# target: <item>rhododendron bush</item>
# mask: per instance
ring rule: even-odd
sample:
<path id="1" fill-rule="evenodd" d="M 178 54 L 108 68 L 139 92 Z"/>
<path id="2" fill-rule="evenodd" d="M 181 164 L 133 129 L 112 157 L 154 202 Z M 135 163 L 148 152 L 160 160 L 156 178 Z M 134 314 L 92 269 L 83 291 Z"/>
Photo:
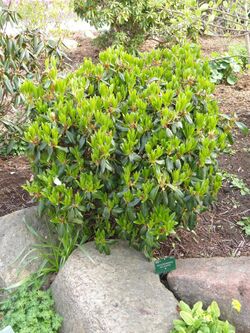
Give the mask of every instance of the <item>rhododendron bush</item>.
<path id="1" fill-rule="evenodd" d="M 95 239 L 98 249 L 109 254 L 109 240 L 115 237 L 129 240 L 132 245 L 144 252 L 146 256 L 151 256 L 154 248 L 180 225 L 191 228 L 195 226 L 197 214 L 210 204 L 215 197 L 221 185 L 221 177 L 217 173 L 216 153 L 225 146 L 230 124 L 222 126 L 217 104 L 211 96 L 214 87 L 210 80 L 210 70 L 208 64 L 201 62 L 199 49 L 191 44 L 183 47 L 177 46 L 169 50 L 159 50 L 142 54 L 138 57 L 130 55 L 122 50 L 109 49 L 100 55 L 100 63 L 96 64 L 86 59 L 79 69 L 65 78 L 60 78 L 54 65 L 47 69 L 47 75 L 39 86 L 26 82 L 22 89 L 28 100 L 34 119 L 26 134 L 26 140 L 30 143 L 29 152 L 33 162 L 34 180 L 25 187 L 39 201 L 39 211 L 47 213 L 62 237 L 69 237 L 70 230 L 77 230 L 78 239 Z"/>

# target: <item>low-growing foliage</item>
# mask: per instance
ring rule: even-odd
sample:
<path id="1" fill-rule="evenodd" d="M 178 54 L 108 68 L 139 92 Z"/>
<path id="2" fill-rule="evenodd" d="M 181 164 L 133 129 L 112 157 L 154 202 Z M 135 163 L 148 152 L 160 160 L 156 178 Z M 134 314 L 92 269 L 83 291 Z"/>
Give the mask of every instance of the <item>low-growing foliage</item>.
<path id="1" fill-rule="evenodd" d="M 35 333 L 39 332 L 44 333 L 55 333 L 59 332 L 59 328 L 61 327 L 62 319 L 54 310 L 54 304 L 51 293 L 50 291 L 42 291 L 40 288 L 42 283 L 38 280 L 36 281 L 32 281 L 32 285 L 26 283 L 11 293 L 8 298 L 0 303 L 0 329 L 2 329 L 9 325 L 13 328 L 14 332 L 23 333 Z"/>
<path id="2" fill-rule="evenodd" d="M 174 320 L 174 328 L 170 333 L 206 333 L 210 332 L 219 333 L 235 333 L 235 328 L 227 321 L 223 321 L 219 319 L 220 315 L 220 310 L 216 302 L 212 302 L 210 306 L 204 311 L 202 302 L 198 302 L 194 305 L 192 309 L 185 303 L 182 300 L 179 304 L 181 320 Z"/>
<path id="3" fill-rule="evenodd" d="M 79 235 L 80 229 L 76 228 L 74 224 L 61 224 L 57 229 L 57 239 L 55 236 L 52 224 L 46 223 L 46 219 L 45 217 L 44 222 L 49 233 L 45 237 L 37 232 L 26 220 L 24 222 L 27 228 L 37 241 L 32 247 L 26 255 L 25 265 L 33 262 L 42 259 L 42 263 L 39 267 L 37 272 L 38 276 L 42 277 L 47 276 L 50 274 L 57 273 L 64 265 L 69 256 L 73 251 L 77 247 L 81 249 L 84 242 L 89 238 L 82 235 Z M 19 269 L 22 270 L 22 264 Z"/>
<path id="4" fill-rule="evenodd" d="M 244 231 L 247 236 L 250 236 L 250 216 L 246 217 L 243 217 L 242 220 L 241 220 L 238 222 L 236 223 L 241 226 L 242 230 Z"/>
<path id="5" fill-rule="evenodd" d="M 236 44 L 230 47 L 228 52 L 221 55 L 216 52 L 212 53 L 212 59 L 210 60 L 211 76 L 211 81 L 217 84 L 222 83 L 227 83 L 233 85 L 237 83 L 239 73 L 240 73 L 247 69 L 248 65 L 248 57 L 247 50 L 244 46 Z"/>
<path id="6" fill-rule="evenodd" d="M 228 56 L 224 56 L 226 57 L 220 57 L 216 59 L 212 59 L 210 62 L 211 74 L 211 81 L 217 84 L 222 83 L 227 83 L 231 85 L 234 85 L 237 81 L 238 80 L 237 76 L 240 72 L 241 71 L 241 67 L 239 63 L 237 62 L 235 58 Z"/>
<path id="7" fill-rule="evenodd" d="M 228 180 L 230 182 L 231 186 L 235 188 L 240 190 L 241 195 L 250 195 L 250 190 L 246 183 L 245 183 L 243 179 L 241 179 L 236 175 L 226 172 L 222 172 L 222 174 L 223 178 Z"/>
<path id="8" fill-rule="evenodd" d="M 22 88 L 33 114 L 34 120 L 24 136 L 29 143 L 29 152 L 33 162 L 34 180 L 26 185 L 26 189 L 39 201 L 39 210 L 47 212 L 55 225 L 62 231 L 67 223 L 80 231 L 79 236 L 90 238 L 94 237 L 98 249 L 109 253 L 109 239 L 116 237 L 129 240 L 131 244 L 145 253 L 148 257 L 152 255 L 152 250 L 174 230 L 179 223 L 192 229 L 195 225 L 197 213 L 209 205 L 216 195 L 221 185 L 221 176 L 217 174 L 216 152 L 226 146 L 226 139 L 232 125 L 231 120 L 226 120 L 226 127 L 221 124 L 217 103 L 211 98 L 214 87 L 210 80 L 209 64 L 201 62 L 199 49 L 194 45 L 185 45 L 184 47 L 176 46 L 169 50 L 157 50 L 135 57 L 121 50 L 110 49 L 100 54 L 100 63 L 94 65 L 91 60 L 86 60 L 78 70 L 64 78 L 59 77 L 54 63 L 47 70 L 47 75 L 39 86 L 27 81 Z"/>

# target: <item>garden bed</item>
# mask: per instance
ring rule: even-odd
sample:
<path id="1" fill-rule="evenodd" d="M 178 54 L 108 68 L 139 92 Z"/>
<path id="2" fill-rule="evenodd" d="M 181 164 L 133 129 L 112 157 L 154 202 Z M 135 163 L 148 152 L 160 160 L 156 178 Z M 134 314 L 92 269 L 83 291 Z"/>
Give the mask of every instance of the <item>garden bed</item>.
<path id="1" fill-rule="evenodd" d="M 218 196 L 218 200 L 209 211 L 202 214 L 199 218 L 199 223 L 195 232 L 188 232 L 183 229 L 179 229 L 176 236 L 170 237 L 167 242 L 163 243 L 160 250 L 155 253 L 157 255 L 173 255 L 178 258 L 191 257 L 228 256 L 250 255 L 250 238 L 244 235 L 237 223 L 241 219 L 250 215 L 250 203 L 249 196 L 245 196 L 241 195 L 239 190 L 232 187 L 228 181 L 224 181 L 224 184 Z M 0 158 L 0 217 L 13 211 L 18 210 L 33 204 L 28 194 L 22 189 L 22 185 L 31 178 L 31 171 L 25 158 L 21 157 L 14 157 L 6 159 Z M 236 112 L 242 121 L 250 127 L 250 76 L 245 74 L 241 78 L 235 86 L 221 85 L 217 87 L 215 95 L 219 102 L 222 112 L 232 113 Z M 220 165 L 222 169 L 244 180 L 246 184 L 250 187 L 250 179 L 248 170 L 250 169 L 250 136 L 243 137 L 239 132 L 236 136 L 236 141 L 232 151 L 220 157 Z M 87 39 L 78 38 L 79 46 L 74 53 L 69 55 L 73 57 L 72 66 L 77 68 L 77 64 L 82 62 L 84 56 L 96 58 L 97 53 L 97 49 L 93 46 L 91 41 Z M 210 39 L 206 39 L 203 43 L 204 52 L 208 53 L 212 44 Z M 216 45 L 212 47 L 217 51 L 225 46 L 216 38 Z"/>

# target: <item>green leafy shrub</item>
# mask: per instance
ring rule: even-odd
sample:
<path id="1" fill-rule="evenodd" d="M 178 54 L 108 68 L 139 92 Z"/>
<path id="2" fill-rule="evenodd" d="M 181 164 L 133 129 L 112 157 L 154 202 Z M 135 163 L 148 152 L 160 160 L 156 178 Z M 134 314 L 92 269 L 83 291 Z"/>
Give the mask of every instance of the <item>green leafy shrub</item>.
<path id="1" fill-rule="evenodd" d="M 63 55 L 56 42 L 47 39 L 37 30 L 32 31 L 28 30 L 20 32 L 14 36 L 8 34 L 6 29 L 8 24 L 18 24 L 21 18 L 17 13 L 6 8 L 0 6 L 0 66 L 1 70 L 0 81 L 0 113 L 4 113 L 13 106 L 17 107 L 22 100 L 19 90 L 20 85 L 27 79 L 32 79 L 41 74 L 41 58 L 45 58 L 49 56 L 58 56 L 59 58 Z"/>
<path id="2" fill-rule="evenodd" d="M 44 291 L 40 290 L 40 281 L 34 281 L 32 286 L 26 283 L 9 295 L 9 297 L 0 304 L 0 330 L 10 325 L 16 333 L 35 333 L 39 332 L 44 333 L 54 333 L 59 332 L 59 328 L 61 327 L 62 319 L 56 313 L 54 309 L 54 304 L 51 293 L 50 291 Z"/>
<path id="3" fill-rule="evenodd" d="M 28 117 L 28 113 L 17 116 L 17 111 L 21 111 L 21 107 L 23 103 L 23 99 L 19 89 L 22 83 L 27 79 L 39 80 L 39 78 L 42 74 L 44 61 L 42 59 L 52 55 L 61 58 L 63 54 L 60 49 L 60 43 L 46 39 L 45 36 L 36 30 L 28 30 L 20 32 L 13 36 L 7 33 L 7 26 L 20 23 L 21 18 L 17 13 L 0 5 L 0 123 L 1 127 L 0 144 L 0 151 L 4 153 L 12 152 L 14 146 L 21 142 L 21 146 L 14 150 L 16 151 L 22 150 L 23 141 L 21 139 L 23 131 L 23 125 Z M 14 127 L 14 135 L 10 137 L 10 133 Z M 3 118 L 8 113 L 8 119 Z M 14 112 L 15 113 L 10 116 L 9 114 Z"/>
<path id="4" fill-rule="evenodd" d="M 151 256 L 152 250 L 173 231 L 178 223 L 190 228 L 195 226 L 197 213 L 204 209 L 215 197 L 221 185 L 221 178 L 217 173 L 216 151 L 225 147 L 227 134 L 221 126 L 217 104 L 211 96 L 214 87 L 210 80 L 210 70 L 208 64 L 201 61 L 199 48 L 193 45 L 187 45 L 183 47 L 176 46 L 169 50 L 157 50 L 135 57 L 121 50 L 110 49 L 100 54 L 100 63 L 95 65 L 87 59 L 78 70 L 64 78 L 58 76 L 55 66 L 48 68 L 47 76 L 41 85 L 37 86 L 30 82 L 24 84 L 22 90 L 29 102 L 35 119 L 24 136 L 29 143 L 29 152 L 33 161 L 34 181 L 25 187 L 40 202 L 39 210 L 48 212 L 52 222 L 59 226 L 62 236 L 64 226 L 68 224 L 81 230 L 80 234 L 88 238 L 94 237 L 99 250 L 109 252 L 108 239 L 116 237 L 127 239 L 137 248 L 143 250 L 146 256 Z M 225 131 L 231 130 L 229 121 Z"/>
<path id="5" fill-rule="evenodd" d="M 202 302 L 198 302 L 194 305 L 192 309 L 185 303 L 182 300 L 179 304 L 180 311 L 180 315 L 181 319 L 179 320 L 174 320 L 174 328 L 170 333 L 205 333 L 209 332 L 220 333 L 235 333 L 235 328 L 230 324 L 226 321 L 222 321 L 219 319 L 220 315 L 220 310 L 216 302 L 212 302 L 210 306 L 205 310 L 203 310 L 203 306 Z"/>
<path id="6" fill-rule="evenodd" d="M 123 1 L 109 0 L 105 1 L 101 0 L 75 0 L 74 5 L 76 13 L 82 18 L 86 20 L 98 29 L 106 27 L 106 32 L 102 34 L 98 41 L 105 45 L 123 45 L 131 50 L 135 49 L 142 44 L 145 40 L 156 37 L 160 38 L 161 42 L 179 42 L 185 40 L 187 36 L 195 39 L 202 25 L 201 20 L 202 12 L 196 0 L 185 0 L 181 1 L 169 0 L 159 0 L 155 1 L 149 0 L 134 0 L 130 1 L 124 0 Z"/>

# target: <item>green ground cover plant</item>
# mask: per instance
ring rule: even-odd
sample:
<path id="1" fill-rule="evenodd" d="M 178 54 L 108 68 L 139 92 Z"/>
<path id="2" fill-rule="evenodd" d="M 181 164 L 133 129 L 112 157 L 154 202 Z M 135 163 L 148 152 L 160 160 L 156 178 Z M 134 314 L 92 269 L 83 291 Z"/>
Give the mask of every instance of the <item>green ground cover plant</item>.
<path id="1" fill-rule="evenodd" d="M 41 290 L 41 281 L 37 280 L 33 280 L 31 285 L 27 282 L 10 293 L 6 299 L 0 303 L 0 330 L 10 325 L 16 333 L 55 333 L 59 332 L 59 328 L 61 327 L 62 319 L 54 310 L 54 304 L 50 290 L 46 291 Z"/>
<path id="2" fill-rule="evenodd" d="M 239 74 L 248 68 L 248 56 L 246 47 L 237 44 L 230 47 L 228 52 L 222 55 L 215 52 L 211 54 L 212 59 L 209 61 L 211 70 L 211 78 L 212 82 L 217 83 L 215 84 L 225 83 L 233 85 L 237 83 Z"/>
<path id="3" fill-rule="evenodd" d="M 250 190 L 246 183 L 245 183 L 243 179 L 240 179 L 237 175 L 233 174 L 223 171 L 222 174 L 223 179 L 225 179 L 229 181 L 232 187 L 237 189 L 240 190 L 241 195 L 250 195 Z"/>
<path id="4" fill-rule="evenodd" d="M 247 236 L 250 236 L 250 216 L 246 217 L 244 217 L 238 222 L 236 223 L 240 226 L 241 226 L 242 229 Z"/>
<path id="5" fill-rule="evenodd" d="M 227 321 L 223 321 L 219 319 L 220 315 L 220 310 L 218 305 L 216 302 L 212 302 L 210 306 L 204 311 L 202 302 L 197 302 L 192 308 L 188 305 L 182 301 L 179 303 L 180 313 L 180 320 L 174 320 L 174 328 L 171 333 L 229 333 L 235 333 L 235 328 Z"/>
<path id="6" fill-rule="evenodd" d="M 62 243 L 66 233 L 78 231 L 79 239 L 95 239 L 98 250 L 109 253 L 109 239 L 118 238 L 127 239 L 135 247 L 143 251 L 146 256 L 150 258 L 153 249 L 181 224 L 188 228 L 195 228 L 197 214 L 203 210 L 214 200 L 221 185 L 221 177 L 217 172 L 216 153 L 225 147 L 227 138 L 233 124 L 229 119 L 222 123 L 216 102 L 212 97 L 214 86 L 210 81 L 210 71 L 208 63 L 201 61 L 199 47 L 189 44 L 182 47 L 176 46 L 169 50 L 158 50 L 141 54 L 138 58 L 121 50 L 110 49 L 100 54 L 100 61 L 97 65 L 86 59 L 79 69 L 63 78 L 57 73 L 55 62 L 47 66 L 47 74 L 39 86 L 29 81 L 22 87 L 33 116 L 33 121 L 26 133 L 25 137 L 29 145 L 29 154 L 33 162 L 34 180 L 26 185 L 26 189 L 38 200 L 40 213 L 47 213 L 60 235 Z"/>
<path id="7" fill-rule="evenodd" d="M 236 59 L 230 56 L 220 57 L 219 54 L 214 54 L 211 56 L 218 56 L 218 58 L 210 60 L 211 74 L 211 81 L 217 84 L 222 83 L 227 83 L 230 85 L 234 85 L 238 80 L 238 79 L 237 75 L 241 72 L 242 69 L 240 65 L 236 60 Z"/>

